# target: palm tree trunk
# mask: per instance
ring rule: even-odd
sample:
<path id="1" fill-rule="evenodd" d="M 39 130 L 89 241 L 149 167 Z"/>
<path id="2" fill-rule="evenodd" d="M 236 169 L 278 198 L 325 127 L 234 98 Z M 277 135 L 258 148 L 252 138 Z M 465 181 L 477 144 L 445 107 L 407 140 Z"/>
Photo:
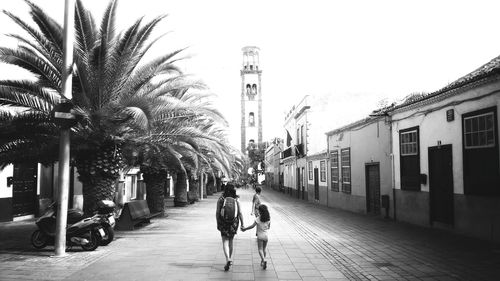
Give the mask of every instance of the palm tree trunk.
<path id="1" fill-rule="evenodd" d="M 197 180 L 194 180 L 193 176 L 190 176 L 189 179 L 189 191 L 188 191 L 190 199 L 189 200 L 191 204 L 193 199 L 195 203 L 196 202 L 199 201 L 200 195 L 199 189 L 199 185 Z"/>
<path id="2" fill-rule="evenodd" d="M 167 179 L 167 175 L 159 173 L 143 173 L 143 178 L 146 185 L 146 199 L 151 213 L 156 213 L 160 212 L 163 216 L 165 212 L 164 205 L 164 184 Z"/>
<path id="3" fill-rule="evenodd" d="M 97 208 L 97 203 L 101 200 L 113 200 L 115 189 L 115 183 L 116 179 L 106 178 L 102 178 L 98 179 L 94 178 L 93 182 L 82 182 L 83 194 L 84 201 L 83 210 L 86 215 L 91 215 Z"/>
<path id="4" fill-rule="evenodd" d="M 113 143 L 108 142 L 102 144 L 99 149 L 91 150 L 81 150 L 75 157 L 75 162 L 79 176 L 77 177 L 82 183 L 84 202 L 84 214 L 91 215 L 97 208 L 97 203 L 101 200 L 113 200 L 115 191 L 115 182 L 119 175 L 119 171 L 123 165 L 121 148 Z"/>
<path id="5" fill-rule="evenodd" d="M 200 180 L 200 185 L 202 188 L 202 198 L 207 198 L 207 175 L 205 173 L 201 173 Z"/>
<path id="6" fill-rule="evenodd" d="M 178 173 L 177 174 L 177 178 L 175 186 L 175 192 L 174 205 L 177 207 L 183 207 L 188 205 L 187 196 L 187 190 L 186 175 L 184 172 L 180 172 Z"/>

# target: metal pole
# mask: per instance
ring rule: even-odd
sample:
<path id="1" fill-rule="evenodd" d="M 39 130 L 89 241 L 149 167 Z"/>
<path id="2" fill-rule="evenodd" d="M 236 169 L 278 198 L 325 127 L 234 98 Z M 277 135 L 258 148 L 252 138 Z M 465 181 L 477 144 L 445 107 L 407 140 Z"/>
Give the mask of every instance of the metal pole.
<path id="1" fill-rule="evenodd" d="M 60 136 L 59 159 L 59 172 L 58 185 L 59 189 L 58 200 L 58 208 L 56 222 L 55 256 L 64 256 L 66 247 L 66 222 L 67 218 L 68 202 L 70 175 L 70 129 L 65 128 L 61 130 Z M 64 28 L 63 41 L 63 57 L 64 55 L 62 74 L 62 93 L 68 100 L 72 100 L 72 78 L 73 52 L 74 30 L 74 20 L 75 0 L 65 0 Z"/>

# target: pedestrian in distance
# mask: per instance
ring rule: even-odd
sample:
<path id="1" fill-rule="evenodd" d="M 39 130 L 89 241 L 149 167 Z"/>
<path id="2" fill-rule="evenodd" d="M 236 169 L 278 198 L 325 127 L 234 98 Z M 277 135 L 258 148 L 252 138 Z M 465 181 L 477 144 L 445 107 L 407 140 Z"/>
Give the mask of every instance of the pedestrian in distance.
<path id="1" fill-rule="evenodd" d="M 267 268 L 267 263 L 266 259 L 267 251 L 266 252 L 268 241 L 268 231 L 270 228 L 270 215 L 267 206 L 264 204 L 262 204 L 258 207 L 260 215 L 257 217 L 252 225 L 247 227 L 246 228 L 242 226 L 241 230 L 244 231 L 251 229 L 256 226 L 257 228 L 257 241 L 258 251 L 261 258 L 261 265 L 264 270 Z"/>
<path id="2" fill-rule="evenodd" d="M 228 184 L 229 180 L 227 177 L 223 176 L 221 178 L 221 190 L 223 193 L 225 189 Z"/>
<path id="3" fill-rule="evenodd" d="M 225 186 L 223 193 L 217 202 L 216 214 L 217 228 L 221 234 L 223 250 L 226 260 L 226 264 L 223 269 L 227 272 L 232 264 L 233 248 L 233 240 L 239 227 L 240 221 L 242 228 L 244 225 L 241 210 L 235 188 L 232 184 L 229 184 L 227 178 L 222 178 L 223 186 Z"/>
<path id="4" fill-rule="evenodd" d="M 259 209 L 258 209 L 261 203 L 260 196 L 262 190 L 261 187 L 257 186 L 256 188 L 255 186 L 255 193 L 252 200 L 252 208 L 251 215 L 254 215 L 255 213 L 255 217 L 258 217 L 259 215 Z"/>

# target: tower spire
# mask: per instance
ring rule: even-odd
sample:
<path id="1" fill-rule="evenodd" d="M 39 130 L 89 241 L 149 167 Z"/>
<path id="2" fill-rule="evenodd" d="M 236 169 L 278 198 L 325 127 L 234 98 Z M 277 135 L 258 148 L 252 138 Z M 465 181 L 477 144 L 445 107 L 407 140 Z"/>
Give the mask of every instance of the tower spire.
<path id="1" fill-rule="evenodd" d="M 246 154 L 248 147 L 262 142 L 262 102 L 261 79 L 262 70 L 260 68 L 259 48 L 255 46 L 247 46 L 242 48 L 243 57 L 242 62 L 242 68 L 240 72 L 242 84 L 241 87 L 241 151 Z"/>

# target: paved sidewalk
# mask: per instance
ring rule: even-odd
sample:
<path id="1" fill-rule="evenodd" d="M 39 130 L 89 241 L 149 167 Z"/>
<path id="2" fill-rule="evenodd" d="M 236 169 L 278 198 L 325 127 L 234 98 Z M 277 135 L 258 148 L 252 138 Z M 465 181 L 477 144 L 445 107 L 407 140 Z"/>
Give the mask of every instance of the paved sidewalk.
<path id="1" fill-rule="evenodd" d="M 78 249 L 69 252 L 67 257 L 51 258 L 53 248 L 43 251 L 34 251 L 29 243 L 29 236 L 35 228 L 33 221 L 0 223 L 0 280 L 242 280 L 475 280 L 500 280 L 500 248 L 496 245 L 443 232 L 322 207 L 294 199 L 274 191 L 263 190 L 262 201 L 270 206 L 271 222 L 268 268 L 262 271 L 256 245 L 255 230 L 237 234 L 235 241 L 234 265 L 228 273 L 223 270 L 225 262 L 219 233 L 216 229 L 215 214 L 216 195 L 188 207 L 168 209 L 169 217 L 153 219 L 151 224 L 133 231 L 121 231 L 116 233 L 116 240 L 106 247 L 99 247 L 95 252 L 84 252 Z M 246 226 L 254 220 L 250 215 L 252 190 L 239 190 Z"/>

